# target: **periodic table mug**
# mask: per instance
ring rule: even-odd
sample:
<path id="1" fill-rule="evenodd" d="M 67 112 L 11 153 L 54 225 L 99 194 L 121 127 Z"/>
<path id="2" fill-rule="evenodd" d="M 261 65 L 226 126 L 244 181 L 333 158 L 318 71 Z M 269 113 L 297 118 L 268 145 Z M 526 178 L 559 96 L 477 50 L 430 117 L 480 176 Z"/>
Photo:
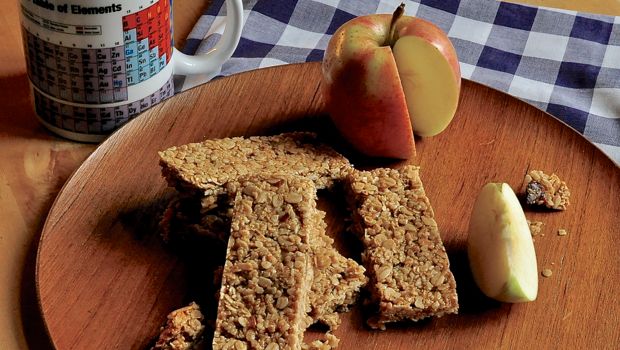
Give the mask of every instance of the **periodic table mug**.
<path id="1" fill-rule="evenodd" d="M 218 73 L 223 63 L 230 58 L 239 41 L 243 20 L 243 10 L 241 0 L 226 0 L 227 13 L 225 30 L 219 42 L 207 54 L 195 56 L 186 55 L 174 48 L 172 33 L 172 0 L 21 0 L 21 19 L 27 67 L 36 115 L 45 126 L 60 136 L 83 142 L 98 142 L 141 112 L 174 94 L 173 74 L 187 75 L 201 74 L 213 77 Z"/>

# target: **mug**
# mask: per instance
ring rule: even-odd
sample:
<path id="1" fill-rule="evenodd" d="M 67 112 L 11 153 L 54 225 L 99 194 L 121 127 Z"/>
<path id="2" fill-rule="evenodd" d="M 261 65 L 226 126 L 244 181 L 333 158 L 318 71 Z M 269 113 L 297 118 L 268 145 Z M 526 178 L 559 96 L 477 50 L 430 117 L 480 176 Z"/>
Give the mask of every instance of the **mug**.
<path id="1" fill-rule="evenodd" d="M 54 133 L 73 140 L 87 142 L 99 142 L 140 113 L 174 94 L 173 75 L 202 74 L 207 81 L 219 72 L 223 63 L 230 58 L 240 39 L 243 20 L 242 0 L 226 0 L 227 14 L 225 30 L 219 42 L 207 54 L 195 56 L 186 55 L 174 48 L 172 32 L 172 0 L 21 0 L 21 12 L 22 34 L 34 109 L 39 120 Z"/>

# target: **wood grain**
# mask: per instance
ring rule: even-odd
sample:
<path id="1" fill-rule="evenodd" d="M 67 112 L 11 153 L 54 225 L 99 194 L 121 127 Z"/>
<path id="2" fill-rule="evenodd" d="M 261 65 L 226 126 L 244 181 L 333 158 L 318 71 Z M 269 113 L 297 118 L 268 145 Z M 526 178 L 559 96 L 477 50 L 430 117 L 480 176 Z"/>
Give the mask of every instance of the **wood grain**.
<path id="1" fill-rule="evenodd" d="M 620 209 L 620 170 L 604 154 L 562 123 L 527 104 L 486 87 L 465 80 L 457 116 L 449 128 L 437 137 L 417 140 L 418 156 L 410 162 L 422 165 L 421 176 L 434 209 L 458 285 L 460 315 L 391 327 L 386 332 L 373 332 L 364 327 L 360 307 L 345 315 L 343 325 L 338 331 L 342 349 L 479 348 L 612 348 L 618 345 L 620 331 L 617 326 L 620 309 L 615 292 L 620 281 L 620 252 L 616 238 L 620 221 L 617 214 Z M 213 137 L 266 134 L 289 130 L 320 130 L 341 146 L 322 110 L 322 99 L 319 92 L 320 68 L 316 63 L 260 70 L 222 79 L 184 93 L 156 107 L 115 134 L 92 154 L 66 185 L 53 206 L 44 227 L 37 260 L 37 281 L 43 314 L 53 342 L 58 349 L 82 349 L 143 348 L 155 334 L 166 313 L 191 299 L 189 284 L 202 275 L 161 244 L 154 231 L 161 200 L 170 193 L 160 175 L 156 151 L 172 146 Z M 559 174 L 572 189 L 572 204 L 566 212 L 526 212 L 528 218 L 546 223 L 535 243 L 540 268 L 551 268 L 555 274 L 541 279 L 538 301 L 526 304 L 500 304 L 482 297 L 471 280 L 464 245 L 471 206 L 479 189 L 489 181 L 504 181 L 518 191 L 527 169 L 540 169 Z M 330 232 L 342 241 L 343 209 L 330 207 L 330 197 L 326 197 Z M 565 227 L 569 235 L 560 238 L 555 231 Z M 360 166 L 369 166 L 361 158 L 352 156 Z"/>

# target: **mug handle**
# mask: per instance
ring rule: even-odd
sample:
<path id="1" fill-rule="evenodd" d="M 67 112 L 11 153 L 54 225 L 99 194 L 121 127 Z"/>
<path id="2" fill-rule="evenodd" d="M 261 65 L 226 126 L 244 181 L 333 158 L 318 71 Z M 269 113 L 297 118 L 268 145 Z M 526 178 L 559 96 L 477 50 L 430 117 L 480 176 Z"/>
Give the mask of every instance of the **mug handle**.
<path id="1" fill-rule="evenodd" d="M 178 75 L 207 74 L 209 79 L 216 75 L 225 61 L 231 57 L 239 42 L 243 25 L 243 9 L 242 0 L 226 0 L 226 6 L 227 12 L 225 28 L 222 36 L 215 46 L 209 52 L 199 55 L 187 55 L 174 48 L 173 59 L 173 74 Z"/>

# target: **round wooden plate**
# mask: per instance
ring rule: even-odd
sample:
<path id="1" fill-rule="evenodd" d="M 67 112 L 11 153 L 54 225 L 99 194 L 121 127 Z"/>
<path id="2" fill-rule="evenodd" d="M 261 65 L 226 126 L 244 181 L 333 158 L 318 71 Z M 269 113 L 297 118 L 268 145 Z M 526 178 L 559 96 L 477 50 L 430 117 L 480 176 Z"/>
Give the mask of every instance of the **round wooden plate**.
<path id="1" fill-rule="evenodd" d="M 460 105 L 454 121 L 440 136 L 417 140 L 417 157 L 409 161 L 421 165 L 421 176 L 435 212 L 458 286 L 460 314 L 392 327 L 383 332 L 366 329 L 360 306 L 343 316 L 343 324 L 337 331 L 342 349 L 593 348 L 614 348 L 619 342 L 620 304 L 616 299 L 620 278 L 620 246 L 617 241 L 620 225 L 620 170 L 609 158 L 566 125 L 521 101 L 484 86 L 464 80 Z M 289 130 L 320 130 L 340 145 L 324 112 L 320 88 L 320 65 L 304 64 L 260 70 L 229 77 L 195 88 L 149 110 L 104 142 L 75 173 L 58 196 L 43 229 L 37 260 L 37 282 L 42 312 L 52 341 L 58 349 L 142 349 L 154 338 L 167 313 L 189 301 L 190 281 L 206 278 L 164 246 L 156 234 L 157 214 L 163 198 L 171 193 L 160 174 L 157 151 L 173 146 L 210 138 L 243 135 L 271 134 Z M 506 181 L 518 192 L 528 168 L 557 173 L 571 187 L 571 205 L 566 212 L 525 212 L 530 220 L 544 221 L 543 232 L 535 238 L 539 269 L 548 268 L 554 272 L 550 278 L 541 277 L 538 300 L 523 304 L 499 304 L 483 297 L 472 282 L 465 250 L 469 216 L 477 191 L 488 181 Z M 322 206 L 327 208 L 330 234 L 342 239 L 343 210 L 324 198 Z M 568 236 L 557 236 L 559 228 L 567 229 Z"/>

